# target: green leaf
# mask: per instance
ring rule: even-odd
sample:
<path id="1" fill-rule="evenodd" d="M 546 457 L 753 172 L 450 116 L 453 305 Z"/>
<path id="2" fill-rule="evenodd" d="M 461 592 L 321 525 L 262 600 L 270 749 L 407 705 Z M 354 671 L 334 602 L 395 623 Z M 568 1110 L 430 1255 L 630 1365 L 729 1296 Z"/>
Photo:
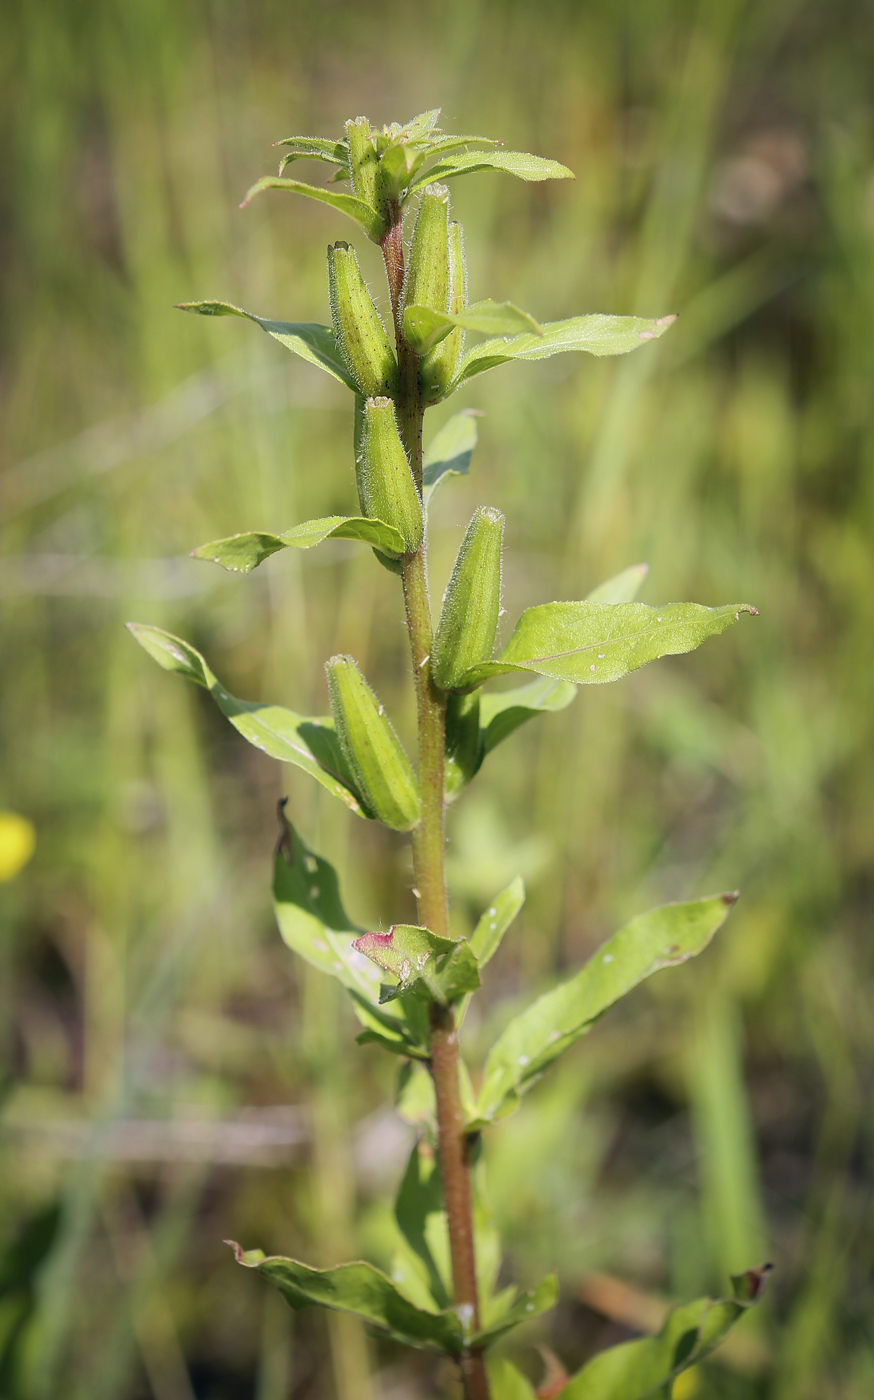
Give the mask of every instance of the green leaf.
<path id="1" fill-rule="evenodd" d="M 723 923 L 737 895 L 725 894 L 683 903 L 668 904 L 637 917 L 607 941 L 576 975 L 543 995 L 510 1022 L 487 1056 L 481 1089 L 476 1108 L 481 1121 L 490 1122 L 505 1109 L 513 1109 L 517 1100 L 556 1058 L 584 1034 L 612 1005 L 660 969 L 684 962 L 702 951 Z"/>
<path id="2" fill-rule="evenodd" d="M 478 685 L 490 677 L 516 671 L 535 673 L 580 684 L 598 684 L 615 681 L 656 659 L 693 650 L 709 637 L 720 634 L 744 613 L 757 615 L 757 610 L 749 604 L 731 604 L 713 608 L 691 603 L 677 603 L 654 607 L 639 603 L 608 604 L 585 602 L 552 602 L 525 610 L 499 660 L 478 663 L 459 680 L 458 690 Z"/>
<path id="3" fill-rule="evenodd" d="M 471 1346 L 486 1346 L 517 1325 L 534 1319 L 554 1307 L 558 1299 L 558 1282 L 555 1274 L 549 1274 L 532 1289 L 525 1291 L 512 1306 L 505 1310 L 501 1316 L 475 1334 L 471 1341 Z"/>
<path id="4" fill-rule="evenodd" d="M 528 1380 L 506 1357 L 491 1355 L 486 1360 L 487 1373 L 492 1400 L 536 1400 L 536 1392 Z"/>
<path id="5" fill-rule="evenodd" d="M 139 643 L 163 669 L 182 675 L 208 691 L 218 707 L 244 738 L 272 758 L 300 767 L 360 816 L 371 816 L 357 790 L 339 745 L 331 717 L 304 717 L 282 707 L 255 702 L 247 702 L 230 695 L 220 684 L 200 653 L 187 642 L 160 628 L 136 623 L 127 623 L 128 629 Z"/>
<path id="6" fill-rule="evenodd" d="M 176 304 L 176 309 L 204 316 L 218 316 L 233 315 L 248 319 L 256 324 L 293 353 L 324 370 L 348 388 L 355 390 L 355 386 L 339 354 L 332 329 L 316 323 L 289 323 L 267 320 L 228 303 L 219 300 Z"/>
<path id="7" fill-rule="evenodd" d="M 482 152 L 464 152 L 440 161 L 412 184 L 411 191 L 433 181 L 443 181 L 462 174 L 489 170 L 504 171 L 526 181 L 540 181 L 551 179 L 575 178 L 573 172 L 558 162 L 522 152 L 486 151 Z"/>
<path id="8" fill-rule="evenodd" d="M 409 305 L 404 312 L 404 338 L 421 356 L 457 328 L 476 331 L 498 337 L 514 337 L 522 333 L 533 333 L 536 337 L 543 334 L 541 327 L 533 317 L 510 302 L 496 303 L 489 298 L 470 305 L 457 314 L 445 313 L 420 305 Z"/>
<path id="9" fill-rule="evenodd" d="M 229 1241 L 239 1263 L 257 1270 L 275 1284 L 293 1309 L 297 1310 L 313 1305 L 351 1313 L 407 1345 L 433 1351 L 446 1351 L 455 1356 L 462 1351 L 465 1341 L 457 1314 L 452 1309 L 436 1314 L 414 1306 L 385 1274 L 366 1262 L 355 1262 L 318 1270 L 295 1260 L 276 1256 L 266 1257 L 259 1250 L 244 1252 L 235 1242 Z"/>
<path id="10" fill-rule="evenodd" d="M 239 207 L 245 207 L 258 194 L 269 189 L 285 190 L 303 195 L 326 204 L 351 218 L 362 227 L 371 241 L 379 242 L 385 232 L 384 221 L 377 211 L 356 196 L 343 192 L 337 192 L 296 180 L 278 176 L 264 176 L 251 186 Z"/>
<path id="11" fill-rule="evenodd" d="M 395 1217 L 400 1230 L 414 1256 L 421 1284 L 425 1287 L 432 1306 L 438 1311 L 451 1305 L 451 1269 L 448 1235 L 444 1206 L 442 1182 L 438 1161 L 434 1153 L 424 1154 L 421 1143 L 414 1144 L 395 1202 Z"/>
<path id="12" fill-rule="evenodd" d="M 370 932 L 357 939 L 354 946 L 379 966 L 396 977 L 398 984 L 383 988 L 381 1000 L 385 1002 L 409 993 L 449 1005 L 480 984 L 476 959 L 468 943 L 440 937 L 422 926 L 395 925 L 386 933 Z"/>
<path id="13" fill-rule="evenodd" d="M 582 351 L 601 357 L 628 353 L 641 345 L 660 337 L 676 319 L 674 315 L 653 319 L 596 314 L 591 314 L 543 324 L 541 335 L 528 334 L 516 336 L 512 341 L 493 339 L 477 345 L 463 357 L 455 377 L 447 392 L 452 392 L 475 375 L 510 360 L 540 360 L 559 353 Z"/>
<path id="14" fill-rule="evenodd" d="M 483 914 L 470 938 L 470 946 L 476 956 L 480 969 L 487 964 L 496 952 L 505 933 L 515 919 L 525 900 L 525 887 L 523 879 L 519 875 L 494 900 L 492 904 Z"/>
<path id="15" fill-rule="evenodd" d="M 658 1336 L 623 1343 L 598 1354 L 571 1378 L 560 1394 L 560 1400 L 639 1400 L 662 1393 L 669 1395 L 672 1380 L 683 1371 L 698 1363 L 721 1343 L 732 1326 L 761 1297 L 770 1264 L 732 1279 L 736 1295 L 730 1299 L 702 1298 L 671 1310 Z"/>
<path id="16" fill-rule="evenodd" d="M 267 532 L 247 532 L 205 544 L 192 551 L 192 557 L 217 563 L 227 570 L 248 573 L 273 554 L 285 548 L 309 549 L 329 538 L 361 541 L 392 555 L 403 555 L 405 542 L 397 530 L 379 520 L 360 517 L 332 516 L 306 522 L 278 535 Z"/>
<path id="17" fill-rule="evenodd" d="M 479 410 L 467 408 L 450 418 L 437 433 L 424 454 L 423 469 L 423 499 L 426 509 L 438 485 L 450 474 L 468 475 L 472 454 L 478 440 L 477 419 L 481 415 Z"/>
<path id="18" fill-rule="evenodd" d="M 607 580 L 587 594 L 585 601 L 592 602 L 614 604 L 633 602 L 648 572 L 648 564 L 642 563 L 630 567 Z"/>
<path id="19" fill-rule="evenodd" d="M 484 694 L 481 698 L 480 719 L 483 742 L 483 758 L 522 724 L 539 713 L 556 712 L 567 707 L 576 696 L 576 687 L 569 682 L 545 677 L 516 688 L 496 694 Z"/>
<path id="20" fill-rule="evenodd" d="M 335 141 L 330 139 L 301 137 L 290 137 L 273 143 L 274 147 L 285 147 L 289 148 L 279 164 L 279 175 L 292 162 L 299 159 L 313 159 L 346 168 L 344 173 L 348 175 L 349 150 L 347 141 Z"/>

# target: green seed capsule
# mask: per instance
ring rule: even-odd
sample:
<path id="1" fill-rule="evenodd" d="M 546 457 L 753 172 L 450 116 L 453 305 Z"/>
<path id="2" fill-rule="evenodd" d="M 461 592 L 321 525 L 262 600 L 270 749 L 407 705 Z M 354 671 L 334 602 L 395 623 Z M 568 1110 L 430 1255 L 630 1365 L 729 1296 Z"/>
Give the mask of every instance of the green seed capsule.
<path id="1" fill-rule="evenodd" d="M 380 168 L 379 158 L 370 136 L 371 129 L 369 120 L 364 116 L 345 123 L 349 147 L 349 155 L 351 182 L 355 195 L 378 212 L 383 221 L 384 230 L 388 229 L 389 206 Z"/>
<path id="2" fill-rule="evenodd" d="M 444 185 L 434 184 L 426 186 L 421 200 L 410 248 L 404 284 L 402 302 L 404 307 L 416 305 L 445 313 L 449 303 L 449 270 L 448 237 L 449 191 Z"/>
<path id="3" fill-rule="evenodd" d="M 333 657 L 325 664 L 335 728 L 343 753 L 361 792 L 371 810 L 380 821 L 395 830 L 408 831 L 418 823 L 420 811 L 418 787 L 407 755 L 377 698 L 363 676 L 353 658 L 341 655 Z"/>
<path id="4" fill-rule="evenodd" d="M 360 447 L 356 454 L 356 473 L 362 513 L 369 518 L 379 519 L 397 529 L 401 535 L 408 553 L 414 553 L 421 547 L 424 531 L 424 518 L 421 500 L 398 429 L 393 401 L 386 397 L 369 398 L 364 405 L 360 437 Z"/>
<path id="5" fill-rule="evenodd" d="M 504 515 L 493 508 L 479 508 L 472 518 L 459 551 L 444 597 L 441 615 L 431 650 L 431 675 L 440 689 L 451 690 L 463 687 L 465 673 L 474 665 L 490 658 L 495 640 L 500 609 L 501 579 L 501 557 Z"/>
<path id="6" fill-rule="evenodd" d="M 465 331 L 459 328 L 454 330 L 421 358 L 419 368 L 420 383 L 425 401 L 431 403 L 438 401 L 445 393 L 455 374 L 464 351 Z M 462 225 L 452 221 L 449 225 L 448 258 L 449 266 L 449 296 L 448 311 L 452 314 L 459 314 L 467 304 L 467 274 Z"/>
<path id="7" fill-rule="evenodd" d="M 348 243 L 339 242 L 328 248 L 329 295 L 335 339 L 350 375 L 362 396 L 392 394 L 397 390 L 398 376 L 397 361 L 384 326 L 361 274 L 355 251 Z"/>

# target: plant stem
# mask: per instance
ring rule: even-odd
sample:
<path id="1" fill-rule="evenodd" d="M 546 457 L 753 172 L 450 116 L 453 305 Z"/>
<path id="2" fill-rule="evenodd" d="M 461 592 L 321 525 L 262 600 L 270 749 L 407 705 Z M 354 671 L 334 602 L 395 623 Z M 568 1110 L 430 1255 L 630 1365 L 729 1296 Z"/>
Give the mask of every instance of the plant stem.
<path id="1" fill-rule="evenodd" d="M 417 700 L 418 738 L 418 770 L 422 818 L 412 833 L 413 862 L 420 922 L 440 936 L 448 937 L 449 923 L 445 874 L 444 763 L 446 695 L 433 685 L 428 665 L 432 636 L 427 574 L 427 531 L 420 550 L 402 561 L 403 585 Z M 457 1035 L 452 1007 L 431 1006 L 430 1054 L 437 1113 L 438 1147 L 452 1266 L 454 1303 L 468 1327 L 479 1329 L 470 1171 L 459 1080 L 460 1066 Z M 397 406 L 398 425 L 418 488 L 422 489 L 422 428 L 424 411 L 419 390 L 418 358 L 403 336 L 403 307 L 404 255 L 400 209 L 394 205 L 392 226 L 382 246 L 392 305 L 399 370 Z M 466 1352 L 460 1359 L 466 1400 L 490 1400 L 482 1352 Z"/>

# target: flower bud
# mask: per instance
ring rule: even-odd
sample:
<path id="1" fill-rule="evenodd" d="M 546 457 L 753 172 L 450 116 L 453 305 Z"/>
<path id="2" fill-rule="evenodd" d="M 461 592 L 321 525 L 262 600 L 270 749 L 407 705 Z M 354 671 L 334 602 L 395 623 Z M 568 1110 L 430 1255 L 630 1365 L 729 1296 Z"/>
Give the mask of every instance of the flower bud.
<path id="1" fill-rule="evenodd" d="M 444 597 L 441 615 L 431 650 L 431 674 L 437 686 L 446 691 L 463 687 L 465 674 L 471 667 L 490 658 L 495 640 L 500 609 L 501 579 L 501 557 L 504 517 L 499 510 L 480 507 L 472 518 L 457 556 Z"/>
<path id="2" fill-rule="evenodd" d="M 455 374 L 464 351 L 465 333 L 463 329 L 457 328 L 424 355 L 420 360 L 419 369 L 420 384 L 425 402 L 437 402 L 444 394 Z M 461 224 L 453 221 L 449 225 L 448 238 L 449 291 L 448 310 L 450 314 L 459 314 L 467 304 L 467 273 Z"/>
<path id="3" fill-rule="evenodd" d="M 381 520 L 397 529 L 403 538 L 408 553 L 415 553 L 421 545 L 424 532 L 424 521 L 422 503 L 398 429 L 392 400 L 385 397 L 367 398 L 364 405 L 359 448 L 356 454 L 356 473 L 362 513 L 367 517 Z"/>
<path id="4" fill-rule="evenodd" d="M 361 274 L 355 251 L 348 243 L 339 242 L 328 248 L 329 295 L 335 340 L 351 377 L 362 396 L 394 393 L 397 389 L 398 375 L 397 361 L 384 326 Z"/>
<path id="5" fill-rule="evenodd" d="M 340 655 L 331 658 L 325 665 L 336 733 L 344 755 L 366 804 L 377 818 L 393 830 L 409 831 L 419 821 L 419 793 L 412 767 L 399 738 L 353 658 Z"/>
<path id="6" fill-rule="evenodd" d="M 370 136 L 370 122 L 365 116 L 345 123 L 349 148 L 349 162 L 352 187 L 356 196 L 375 210 L 382 217 L 384 229 L 388 229 L 388 199 L 384 186 L 378 155 Z"/>
<path id="7" fill-rule="evenodd" d="M 449 299 L 448 219 L 449 207 L 449 190 L 439 183 L 426 186 L 420 204 L 410 247 L 402 299 L 402 306 L 422 306 L 444 313 L 448 310 Z"/>

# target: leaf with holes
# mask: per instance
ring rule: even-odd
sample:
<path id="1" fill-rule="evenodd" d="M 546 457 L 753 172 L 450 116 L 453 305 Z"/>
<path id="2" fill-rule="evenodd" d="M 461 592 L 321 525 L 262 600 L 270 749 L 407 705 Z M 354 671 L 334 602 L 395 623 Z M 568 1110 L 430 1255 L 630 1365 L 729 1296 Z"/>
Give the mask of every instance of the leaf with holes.
<path id="1" fill-rule="evenodd" d="M 584 1035 L 611 1006 L 659 970 L 682 963 L 704 950 L 725 920 L 737 895 L 724 894 L 689 902 L 667 904 L 636 918 L 603 944 L 579 972 L 540 997 L 510 1022 L 487 1055 L 476 1112 L 484 1124 L 516 1106 L 519 1098 L 557 1057 Z"/>

